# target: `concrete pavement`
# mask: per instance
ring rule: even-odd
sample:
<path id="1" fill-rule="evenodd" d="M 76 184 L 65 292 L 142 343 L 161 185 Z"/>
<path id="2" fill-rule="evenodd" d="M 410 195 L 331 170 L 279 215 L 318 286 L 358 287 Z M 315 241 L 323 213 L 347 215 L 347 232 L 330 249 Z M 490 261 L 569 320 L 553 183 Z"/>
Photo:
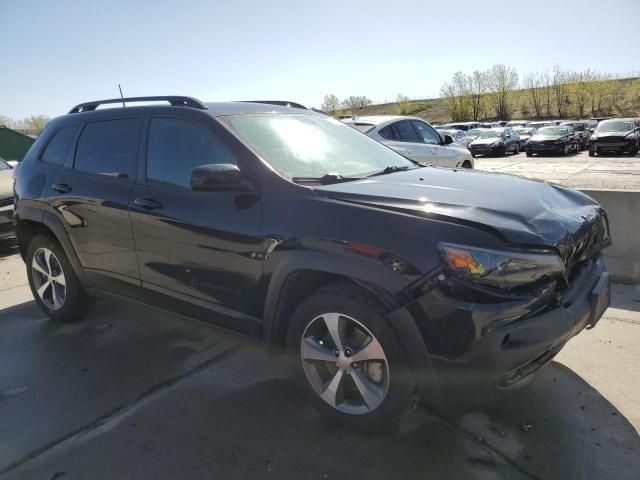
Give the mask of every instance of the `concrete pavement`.
<path id="1" fill-rule="evenodd" d="M 396 433 L 372 437 L 363 436 L 325 424 L 293 387 L 282 358 L 271 362 L 257 344 L 192 320 L 128 302 L 103 300 L 85 321 L 74 325 L 57 325 L 46 320 L 29 297 L 22 261 L 6 247 L 0 255 L 0 366 L 0 473 L 4 479 L 223 478 L 372 478 L 540 479 L 635 478 L 640 470 L 640 420 L 637 360 L 640 356 L 640 293 L 635 286 L 615 286 L 613 305 L 596 328 L 573 339 L 553 363 L 531 387 L 495 405 L 476 408 L 444 418 L 433 416 L 421 408 L 413 412 Z"/>
<path id="2" fill-rule="evenodd" d="M 634 157 L 621 156 L 609 157 L 600 156 L 589 157 L 587 151 L 583 151 L 577 154 L 571 154 L 567 156 L 537 156 L 527 157 L 525 153 L 500 157 L 476 157 L 475 162 L 476 169 L 515 174 L 556 183 L 572 188 L 583 189 L 632 190 L 640 190 L 640 153 Z"/>

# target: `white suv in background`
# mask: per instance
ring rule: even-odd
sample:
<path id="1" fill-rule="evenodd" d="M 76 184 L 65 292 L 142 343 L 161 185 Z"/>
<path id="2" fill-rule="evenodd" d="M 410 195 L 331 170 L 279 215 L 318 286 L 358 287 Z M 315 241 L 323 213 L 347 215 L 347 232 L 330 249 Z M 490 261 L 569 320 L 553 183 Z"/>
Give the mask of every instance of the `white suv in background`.
<path id="1" fill-rule="evenodd" d="M 422 119 L 416 117 L 382 115 L 374 116 L 353 117 L 342 121 L 347 124 L 386 145 L 406 157 L 419 163 L 454 168 L 474 168 L 474 161 L 468 149 L 458 144 L 448 135 L 441 135 L 430 125 Z"/>

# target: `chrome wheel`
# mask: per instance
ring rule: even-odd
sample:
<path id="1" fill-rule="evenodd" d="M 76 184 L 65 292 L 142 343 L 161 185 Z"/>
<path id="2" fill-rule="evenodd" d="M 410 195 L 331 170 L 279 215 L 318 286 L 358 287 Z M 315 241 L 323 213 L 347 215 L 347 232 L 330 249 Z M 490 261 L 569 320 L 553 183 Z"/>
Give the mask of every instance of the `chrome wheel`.
<path id="1" fill-rule="evenodd" d="M 326 313 L 317 317 L 310 322 L 304 331 L 301 342 L 301 360 L 307 379 L 314 390 L 326 403 L 341 412 L 356 415 L 368 413 L 380 406 L 387 394 L 390 379 L 388 363 L 381 344 L 365 326 L 353 318 L 340 313 Z"/>
<path id="2" fill-rule="evenodd" d="M 31 267 L 33 283 L 37 294 L 40 299 L 49 309 L 58 310 L 63 306 L 66 296 L 66 285 L 64 273 L 61 264 L 53 252 L 47 248 L 39 248 L 33 256 Z"/>

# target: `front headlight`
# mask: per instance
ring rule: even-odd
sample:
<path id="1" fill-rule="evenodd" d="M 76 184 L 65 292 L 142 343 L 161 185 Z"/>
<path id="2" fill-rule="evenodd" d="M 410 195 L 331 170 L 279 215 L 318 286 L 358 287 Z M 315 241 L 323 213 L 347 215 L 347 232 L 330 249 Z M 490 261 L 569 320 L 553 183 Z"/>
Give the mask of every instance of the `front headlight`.
<path id="1" fill-rule="evenodd" d="M 624 137 L 627 139 L 634 139 L 635 137 L 635 132 L 631 132 Z"/>
<path id="2" fill-rule="evenodd" d="M 590 141 L 596 141 L 598 138 L 599 137 L 595 134 L 594 134 L 590 136 Z"/>
<path id="3" fill-rule="evenodd" d="M 491 147 L 496 147 L 501 146 L 503 145 L 503 141 L 501 140 L 499 141 L 497 141 L 491 144 Z"/>
<path id="4" fill-rule="evenodd" d="M 560 139 L 553 143 L 557 144 L 555 145 L 560 145 L 564 144 L 568 142 L 568 140 L 567 138 L 564 138 Z"/>
<path id="5" fill-rule="evenodd" d="M 545 277 L 563 277 L 565 270 L 564 264 L 558 255 L 552 251 L 544 250 L 532 252 L 520 251 L 501 251 L 476 247 L 471 247 L 441 242 L 436 245 L 439 251 L 446 269 L 455 276 L 478 283 L 506 289 L 533 283 Z"/>

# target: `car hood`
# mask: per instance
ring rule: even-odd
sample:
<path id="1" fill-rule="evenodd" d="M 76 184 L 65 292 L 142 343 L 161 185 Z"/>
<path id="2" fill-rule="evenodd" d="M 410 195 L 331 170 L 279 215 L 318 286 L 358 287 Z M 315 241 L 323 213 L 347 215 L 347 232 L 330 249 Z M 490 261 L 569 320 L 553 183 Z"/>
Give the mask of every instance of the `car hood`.
<path id="1" fill-rule="evenodd" d="M 491 231 L 511 243 L 557 247 L 561 251 L 574 242 L 574 236 L 587 223 L 602 222 L 603 210 L 596 202 L 583 193 L 546 182 L 530 180 L 513 175 L 467 170 L 461 170 L 427 167 L 355 181 L 317 187 L 316 192 L 329 198 L 468 225 Z"/>
<path id="2" fill-rule="evenodd" d="M 558 140 L 568 136 L 566 135 L 535 135 L 531 137 L 530 136 L 530 141 L 541 141 Z"/>
<path id="3" fill-rule="evenodd" d="M 13 196 L 13 185 L 12 170 L 0 170 L 0 200 L 8 198 Z"/>
<path id="4" fill-rule="evenodd" d="M 490 145 L 497 142 L 501 141 L 501 139 L 499 138 L 476 138 L 469 144 L 474 146 L 481 145 Z"/>

